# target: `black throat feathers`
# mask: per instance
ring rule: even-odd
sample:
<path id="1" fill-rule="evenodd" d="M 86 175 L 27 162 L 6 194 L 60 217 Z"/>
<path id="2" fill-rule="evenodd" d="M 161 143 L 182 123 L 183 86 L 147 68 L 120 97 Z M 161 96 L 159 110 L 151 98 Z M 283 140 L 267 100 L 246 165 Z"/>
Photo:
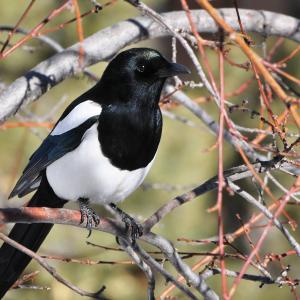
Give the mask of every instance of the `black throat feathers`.
<path id="1" fill-rule="evenodd" d="M 102 151 L 105 156 L 110 159 L 111 163 L 115 166 L 121 169 L 130 171 L 146 167 L 153 159 L 157 150 L 160 141 L 162 129 L 162 117 L 158 103 L 162 87 L 164 82 L 159 82 L 154 84 L 150 88 L 141 86 L 137 89 L 129 89 L 126 96 L 122 90 L 115 91 L 110 95 L 105 95 L 110 97 L 112 96 L 116 98 L 122 97 L 122 101 L 110 101 L 110 104 L 102 103 L 102 111 L 99 119 L 98 132 L 98 136 Z"/>

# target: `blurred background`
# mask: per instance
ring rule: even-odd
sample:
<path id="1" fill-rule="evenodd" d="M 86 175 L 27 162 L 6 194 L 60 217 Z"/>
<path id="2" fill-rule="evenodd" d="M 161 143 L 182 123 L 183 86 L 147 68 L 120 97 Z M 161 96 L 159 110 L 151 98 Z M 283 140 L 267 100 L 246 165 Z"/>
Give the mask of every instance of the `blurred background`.
<path id="1" fill-rule="evenodd" d="M 216 139 L 199 120 L 184 108 L 172 108 L 172 113 L 191 120 L 191 127 L 165 117 L 163 135 L 156 160 L 144 186 L 127 199 L 120 207 L 130 214 L 138 216 L 142 221 L 171 198 L 186 191 L 217 174 L 217 150 L 209 148 L 216 143 Z M 49 260 L 59 273 L 75 284 L 89 291 L 95 291 L 103 284 L 107 286 L 105 295 L 111 299 L 134 300 L 146 299 L 147 282 L 142 272 L 134 265 L 117 263 L 113 264 L 101 263 L 93 266 Z M 216 203 L 216 192 L 210 192 L 179 208 L 165 218 L 155 227 L 153 231 L 173 241 L 176 247 L 183 251 L 209 251 L 214 248 L 213 244 L 186 244 L 176 240 L 180 238 L 203 240 L 217 236 L 217 215 L 206 211 Z M 7 201 L 7 197 L 26 164 L 31 154 L 41 142 L 48 132 L 48 128 L 30 128 L 18 127 L 0 131 L 0 207 L 21 206 L 27 199 L 14 199 Z M 107 247 L 119 248 L 113 236 L 96 231 L 87 239 L 87 231 L 78 228 L 56 225 L 40 249 L 40 254 L 82 259 L 87 258 L 94 260 L 121 262 L 126 264 L 129 260 L 126 254 L 87 245 L 87 241 Z M 81 75 L 66 80 L 48 92 L 36 102 L 25 107 L 19 114 L 18 119 L 8 120 L 43 120 L 43 122 L 54 122 L 70 102 L 93 85 L 92 81 Z M 54 54 L 53 49 L 34 39 L 0 62 L 0 90 L 40 62 Z M 47 299 L 74 300 L 82 298 L 56 281 L 33 261 L 25 273 L 42 270 L 32 283 L 38 286 L 49 287 L 51 290 L 13 290 L 7 294 L 6 299 Z M 127 18 L 131 18 L 138 15 L 137 11 L 123 1 L 116 1 L 115 5 L 109 5 L 97 14 L 93 14 L 83 19 L 84 36 L 86 37 L 108 26 Z M 259 283 L 242 281 L 234 299 L 294 299 L 288 287 L 279 288 L 273 285 L 259 288 Z M 247 222 L 255 210 L 238 197 L 230 197 L 225 191 L 224 210 L 225 232 L 231 233 L 241 225 L 235 215 L 240 214 L 243 221 Z M 300 17 L 300 2 L 293 0 L 253 1 L 238 0 L 239 7 L 261 10 L 268 10 Z M 23 29 L 30 30 L 63 1 L 37 1 L 23 23 Z M 0 19 L 0 26 L 15 25 L 30 1 L 1 2 Z M 252 74 L 226 64 L 225 86 L 228 93 L 239 87 Z M 62 29 L 48 34 L 65 48 L 79 41 L 75 22 Z M 280 253 L 287 251 L 289 247 L 276 228 L 272 230 L 264 243 L 265 251 Z M 255 84 L 251 84 L 246 93 L 230 99 L 234 104 L 246 99 L 252 109 L 259 109 L 258 91 Z M 181 9 L 180 0 L 148 0 L 144 1 L 158 12 L 163 12 Z M 159 49 L 166 57 L 171 58 L 171 38 L 165 38 L 139 43 L 138 46 L 147 46 Z M 231 146 L 225 143 L 225 154 L 224 169 L 243 163 Z M 274 57 L 274 61 L 287 55 L 298 45 L 291 41 L 285 41 Z M 237 113 L 233 117 L 237 124 L 248 126 L 257 126 L 258 122 L 245 114 Z M 300 77 L 300 61 L 298 56 L 288 64 L 286 71 L 298 78 Z M 292 265 L 291 275 L 300 278 L 300 273 L 295 257 L 285 259 L 284 263 Z M 219 112 L 213 102 L 199 104 L 217 120 Z M 249 241 L 243 237 L 236 240 L 235 245 L 244 252 L 250 251 Z M 218 58 L 214 51 L 207 50 L 208 56 L 217 77 Z M 238 49 L 234 47 L 229 56 L 239 63 L 244 62 L 245 58 Z M 55 20 L 52 26 L 74 17 L 74 13 L 70 10 Z M 88 69 L 100 76 L 107 63 L 99 63 Z M 207 282 L 214 288 L 220 292 L 220 277 L 216 275 Z M 257 35 L 250 34 L 257 46 L 257 52 L 261 54 L 263 38 Z M 207 95 L 203 89 L 190 90 L 184 89 L 194 98 Z M 157 276 L 157 295 L 167 287 L 161 276 Z M 192 67 L 185 53 L 179 49 L 178 61 Z M 236 260 L 227 260 L 228 268 L 239 271 L 240 262 Z M 292 183 L 289 177 L 276 173 L 277 178 L 287 187 Z M 217 7 L 232 7 L 232 1 L 220 1 L 211 1 Z M 241 185 L 255 195 L 255 188 L 250 179 Z M 82 12 L 91 9 L 91 1 L 79 1 Z M 271 274 L 278 274 L 282 270 L 276 261 L 270 268 Z M 286 210 L 297 220 L 300 214 L 293 206 Z M 250 233 L 253 243 L 257 240 L 261 231 L 256 229 Z M 268 38 L 266 44 L 268 50 L 276 42 L 277 38 Z M 0 42 L 5 41 L 8 32 L 0 31 Z M 194 257 L 188 260 L 190 266 L 194 265 L 200 258 Z M 186 299 L 176 290 L 172 295 L 180 299 Z M 190 8 L 199 8 L 193 1 L 189 1 Z M 96 207 L 100 215 L 107 214 L 102 208 Z M 10 226 L 2 226 L 1 230 L 8 232 Z M 11 42 L 12 44 L 21 37 L 17 34 Z M 283 194 L 274 188 L 274 192 L 277 197 Z M 77 204 L 67 205 L 71 208 L 78 209 Z M 153 189 L 155 183 L 163 184 Z M 294 234 L 299 239 L 299 229 Z"/>

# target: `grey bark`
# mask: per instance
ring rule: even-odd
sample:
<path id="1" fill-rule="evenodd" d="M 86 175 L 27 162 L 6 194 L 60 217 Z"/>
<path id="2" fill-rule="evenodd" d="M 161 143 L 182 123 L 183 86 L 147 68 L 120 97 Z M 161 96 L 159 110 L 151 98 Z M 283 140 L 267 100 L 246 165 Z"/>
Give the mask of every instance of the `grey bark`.
<path id="1" fill-rule="evenodd" d="M 2 123 L 17 112 L 20 107 L 28 103 L 37 99 L 51 88 L 67 78 L 82 71 L 82 69 L 79 65 L 79 44 L 77 43 L 61 52 L 45 60 L 22 76 L 18 78 L 0 93 L 0 123 Z M 119 51 L 124 47 L 145 39 L 150 39 L 170 35 L 170 33 L 164 30 L 156 23 L 147 17 L 139 17 L 123 21 L 102 30 L 85 39 L 83 43 L 84 53 L 83 68 L 87 67 L 100 61 L 106 61 L 110 59 Z M 256 32 L 266 36 L 274 35 L 288 38 L 300 43 L 300 21 L 292 17 L 276 13 L 263 11 L 245 10 L 241 9 L 240 14 L 243 21 L 244 29 L 248 32 Z M 192 12 L 199 32 L 204 33 L 214 33 L 218 32 L 218 28 L 212 19 L 205 11 L 200 10 L 196 10 Z M 173 28 L 189 32 L 190 30 L 187 18 L 183 11 L 162 14 L 166 22 Z M 219 12 L 232 27 L 237 30 L 239 29 L 234 9 L 220 9 Z"/>

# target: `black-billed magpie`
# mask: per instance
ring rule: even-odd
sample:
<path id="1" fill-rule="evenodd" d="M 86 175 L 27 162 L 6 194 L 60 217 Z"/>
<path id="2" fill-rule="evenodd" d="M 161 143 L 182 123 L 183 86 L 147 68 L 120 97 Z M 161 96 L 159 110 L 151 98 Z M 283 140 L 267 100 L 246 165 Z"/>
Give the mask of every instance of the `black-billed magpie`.
<path id="1" fill-rule="evenodd" d="M 17 195 L 21 197 L 37 189 L 27 206 L 60 208 L 68 201 L 80 201 L 82 217 L 87 219 L 87 226 L 90 230 L 93 222 L 98 223 L 98 216 L 88 207 L 86 203 L 109 204 L 116 209 L 115 203 L 123 200 L 142 183 L 152 164 L 160 141 L 162 129 L 162 118 L 159 106 L 159 99 L 165 80 L 169 77 L 190 72 L 185 66 L 167 61 L 158 51 L 147 48 L 133 48 L 120 53 L 109 63 L 100 80 L 97 84 L 78 98 L 68 106 L 50 133 L 37 150 L 32 155 L 26 168 L 11 193 L 10 197 Z M 0 299 L 18 278 L 32 258 L 8 245 L 4 243 L 0 250 Z M 16 224 L 8 236 L 36 252 L 51 229 L 53 224 Z"/>

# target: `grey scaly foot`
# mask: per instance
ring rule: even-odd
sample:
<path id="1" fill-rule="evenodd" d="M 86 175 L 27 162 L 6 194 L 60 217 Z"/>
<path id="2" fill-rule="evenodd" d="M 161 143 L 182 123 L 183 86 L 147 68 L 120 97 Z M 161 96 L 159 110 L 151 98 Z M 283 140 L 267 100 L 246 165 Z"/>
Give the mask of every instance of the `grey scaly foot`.
<path id="1" fill-rule="evenodd" d="M 80 198 L 79 201 L 80 210 L 81 214 L 81 219 L 80 224 L 84 223 L 85 219 L 86 221 L 86 228 L 88 229 L 89 233 L 87 237 L 87 238 L 90 237 L 92 230 L 93 226 L 93 222 L 94 223 L 96 227 L 100 222 L 100 218 L 94 210 L 88 206 L 88 199 L 82 198 Z"/>
<path id="2" fill-rule="evenodd" d="M 129 215 L 116 206 L 114 203 L 110 203 L 110 207 L 116 211 L 120 216 L 122 220 L 125 224 L 126 230 L 130 235 L 132 242 L 133 245 L 137 239 L 141 236 L 143 235 L 143 229 L 142 225 L 135 221 L 136 220 Z"/>

